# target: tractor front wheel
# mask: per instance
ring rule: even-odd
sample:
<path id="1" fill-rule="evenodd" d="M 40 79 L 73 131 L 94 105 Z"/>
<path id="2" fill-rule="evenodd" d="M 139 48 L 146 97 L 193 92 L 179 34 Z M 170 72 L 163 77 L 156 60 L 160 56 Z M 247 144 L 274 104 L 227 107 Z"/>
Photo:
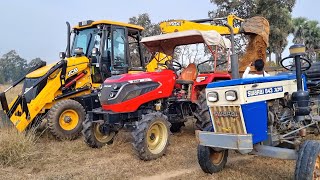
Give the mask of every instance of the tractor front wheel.
<path id="1" fill-rule="evenodd" d="M 227 162 L 228 154 L 228 150 L 225 150 L 217 151 L 210 147 L 199 145 L 198 146 L 197 150 L 198 162 L 202 170 L 206 173 L 210 173 L 210 174 L 218 172 L 222 170 Z"/>
<path id="2" fill-rule="evenodd" d="M 298 156 L 296 164 L 295 173 L 295 179 L 299 180 L 303 180 L 320 179 L 320 141 L 308 140 L 302 144 L 298 153 Z"/>
<path id="3" fill-rule="evenodd" d="M 85 110 L 81 104 L 74 100 L 68 99 L 66 100 L 62 100 L 53 105 L 48 114 L 48 126 L 50 131 L 57 139 L 62 140 L 73 140 L 79 137 L 82 129 L 82 122 L 84 121 L 85 117 Z"/>
<path id="4" fill-rule="evenodd" d="M 105 131 L 104 133 L 103 127 L 102 125 L 96 122 L 92 122 L 92 121 L 87 114 L 86 119 L 83 124 L 83 128 L 82 133 L 83 134 L 85 143 L 90 147 L 95 148 L 100 148 L 106 145 L 109 145 L 113 143 L 114 138 L 117 133 L 115 131 L 111 131 L 107 133 Z"/>
<path id="5" fill-rule="evenodd" d="M 133 144 L 134 148 L 138 155 L 140 159 L 145 160 L 151 160 L 156 159 L 162 156 L 166 153 L 167 147 L 169 143 L 170 130 L 170 124 L 168 121 L 166 116 L 159 112 L 155 112 L 149 114 L 143 115 L 141 120 L 137 122 L 137 127 L 132 133 L 134 140 Z"/>

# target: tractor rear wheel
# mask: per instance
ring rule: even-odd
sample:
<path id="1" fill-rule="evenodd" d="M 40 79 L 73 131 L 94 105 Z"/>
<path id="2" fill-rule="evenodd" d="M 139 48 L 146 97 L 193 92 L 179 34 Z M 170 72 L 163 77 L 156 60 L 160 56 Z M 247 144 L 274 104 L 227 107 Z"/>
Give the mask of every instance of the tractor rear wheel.
<path id="1" fill-rule="evenodd" d="M 209 110 L 208 106 L 206 102 L 206 97 L 205 90 L 202 90 L 200 93 L 199 97 L 198 95 L 198 106 L 196 112 L 195 111 L 194 115 L 196 119 L 196 125 L 195 123 L 196 129 L 200 130 L 204 130 L 204 128 L 206 128 L 211 121 L 210 117 Z"/>
<path id="2" fill-rule="evenodd" d="M 217 151 L 210 147 L 199 145 L 198 146 L 197 150 L 198 162 L 202 170 L 206 173 L 210 173 L 210 174 L 218 172 L 222 170 L 227 162 L 228 154 L 228 150 Z"/>
<path id="3" fill-rule="evenodd" d="M 155 112 L 149 114 L 143 115 L 141 120 L 137 122 L 137 128 L 131 133 L 134 139 L 133 146 L 139 157 L 141 159 L 146 161 L 156 159 L 162 156 L 166 153 L 167 147 L 169 143 L 170 130 L 170 124 L 168 121 L 166 116 L 159 112 Z"/>
<path id="4" fill-rule="evenodd" d="M 50 131 L 57 139 L 62 140 L 73 140 L 79 137 L 82 129 L 82 122 L 84 121 L 85 117 L 85 110 L 81 104 L 74 100 L 69 99 L 65 100 L 62 100 L 53 105 L 50 110 L 48 114 L 48 127 Z"/>
<path id="5" fill-rule="evenodd" d="M 298 158 L 296 163 L 295 174 L 295 179 L 299 180 L 303 180 L 320 179 L 320 141 L 308 140 L 302 144 L 298 153 Z"/>
<path id="6" fill-rule="evenodd" d="M 112 144 L 116 133 L 115 131 L 110 132 L 107 134 L 106 134 L 103 132 L 101 124 L 94 122 L 89 118 L 89 114 L 88 116 L 87 114 L 86 119 L 83 123 L 83 127 L 82 134 L 83 134 L 85 143 L 90 147 L 95 148 L 100 148 L 106 145 L 108 145 Z"/>

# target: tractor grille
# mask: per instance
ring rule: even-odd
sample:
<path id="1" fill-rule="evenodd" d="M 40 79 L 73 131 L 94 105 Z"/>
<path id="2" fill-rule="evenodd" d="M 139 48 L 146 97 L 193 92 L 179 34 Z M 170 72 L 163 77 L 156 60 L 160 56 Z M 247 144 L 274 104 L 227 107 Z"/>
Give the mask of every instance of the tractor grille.
<path id="1" fill-rule="evenodd" d="M 240 108 L 239 106 L 213 106 L 215 107 L 211 107 L 211 111 L 213 122 L 214 122 L 215 132 L 220 133 L 240 134 L 245 134 L 243 123 L 241 119 Z"/>

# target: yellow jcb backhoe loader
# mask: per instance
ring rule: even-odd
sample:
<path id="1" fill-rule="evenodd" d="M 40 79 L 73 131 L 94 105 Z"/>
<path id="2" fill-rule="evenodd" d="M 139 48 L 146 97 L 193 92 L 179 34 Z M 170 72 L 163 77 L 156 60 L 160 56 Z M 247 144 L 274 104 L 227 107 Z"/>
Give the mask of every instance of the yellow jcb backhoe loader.
<path id="1" fill-rule="evenodd" d="M 6 90 L 0 94 L 0 99 L 2 107 L 8 118 L 19 131 L 23 131 L 41 123 L 46 117 L 48 128 L 57 139 L 66 139 L 71 140 L 76 138 L 80 135 L 86 112 L 100 106 L 97 89 L 106 78 L 129 72 L 143 71 L 145 66 L 140 43 L 140 35 L 143 28 L 136 25 L 104 20 L 98 21 L 93 21 L 89 20 L 81 22 L 71 30 L 69 22 L 67 23 L 68 29 L 68 36 L 66 52 L 59 53 L 61 59 L 59 62 L 47 65 L 43 63 L 33 67 L 26 76 L 21 78 Z M 24 80 L 22 91 L 10 104 L 7 103 L 6 94 L 11 88 L 22 82 Z M 73 42 L 71 46 L 70 39 L 73 34 Z M 135 56 L 135 60 L 131 59 Z"/>

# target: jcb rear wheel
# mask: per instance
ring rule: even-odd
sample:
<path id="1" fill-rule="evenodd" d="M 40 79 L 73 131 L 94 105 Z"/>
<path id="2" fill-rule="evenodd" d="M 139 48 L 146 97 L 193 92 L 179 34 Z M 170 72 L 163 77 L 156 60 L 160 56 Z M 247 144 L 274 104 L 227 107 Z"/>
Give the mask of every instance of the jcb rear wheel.
<path id="1" fill-rule="evenodd" d="M 69 99 L 67 100 L 62 100 L 53 105 L 48 114 L 48 126 L 50 131 L 57 139 L 62 140 L 73 140 L 79 137 L 82 129 L 82 122 L 84 121 L 85 117 L 85 110 L 82 105 L 78 102 L 74 100 Z"/>
<path id="2" fill-rule="evenodd" d="M 91 118 L 90 120 L 88 115 L 87 114 L 86 119 L 83 124 L 83 128 L 82 133 L 83 134 L 85 143 L 90 147 L 95 148 L 100 148 L 106 145 L 109 145 L 113 143 L 114 138 L 116 134 L 116 132 L 111 132 L 108 134 L 103 133 L 101 130 L 101 125 L 98 123 L 92 122 Z"/>
<path id="3" fill-rule="evenodd" d="M 143 115 L 141 120 L 137 124 L 137 128 L 131 133 L 134 139 L 133 146 L 138 155 L 140 159 L 145 160 L 151 160 L 156 159 L 162 156 L 166 153 L 167 147 L 169 143 L 170 130 L 170 124 L 167 120 L 166 116 L 159 112 L 156 112 L 144 115 Z"/>
<path id="4" fill-rule="evenodd" d="M 318 141 L 310 140 L 306 140 L 302 145 L 299 151 L 295 170 L 295 179 L 300 180 L 312 180 L 310 179 L 316 180 L 320 179 L 320 142 Z"/>
<path id="5" fill-rule="evenodd" d="M 208 106 L 206 102 L 206 99 L 205 90 L 202 90 L 200 93 L 199 97 L 198 95 L 198 106 L 196 112 L 195 111 L 194 115 L 196 119 L 196 125 L 195 123 L 196 129 L 200 130 L 204 130 L 204 128 L 206 128 L 211 121 L 210 118 L 209 110 Z"/>
<path id="6" fill-rule="evenodd" d="M 198 154 L 198 162 L 202 170 L 206 173 L 210 173 L 210 174 L 218 172 L 222 170 L 227 162 L 228 154 L 228 150 L 217 151 L 210 147 L 199 145 L 198 144 L 197 152 L 198 151 L 197 156 Z"/>

